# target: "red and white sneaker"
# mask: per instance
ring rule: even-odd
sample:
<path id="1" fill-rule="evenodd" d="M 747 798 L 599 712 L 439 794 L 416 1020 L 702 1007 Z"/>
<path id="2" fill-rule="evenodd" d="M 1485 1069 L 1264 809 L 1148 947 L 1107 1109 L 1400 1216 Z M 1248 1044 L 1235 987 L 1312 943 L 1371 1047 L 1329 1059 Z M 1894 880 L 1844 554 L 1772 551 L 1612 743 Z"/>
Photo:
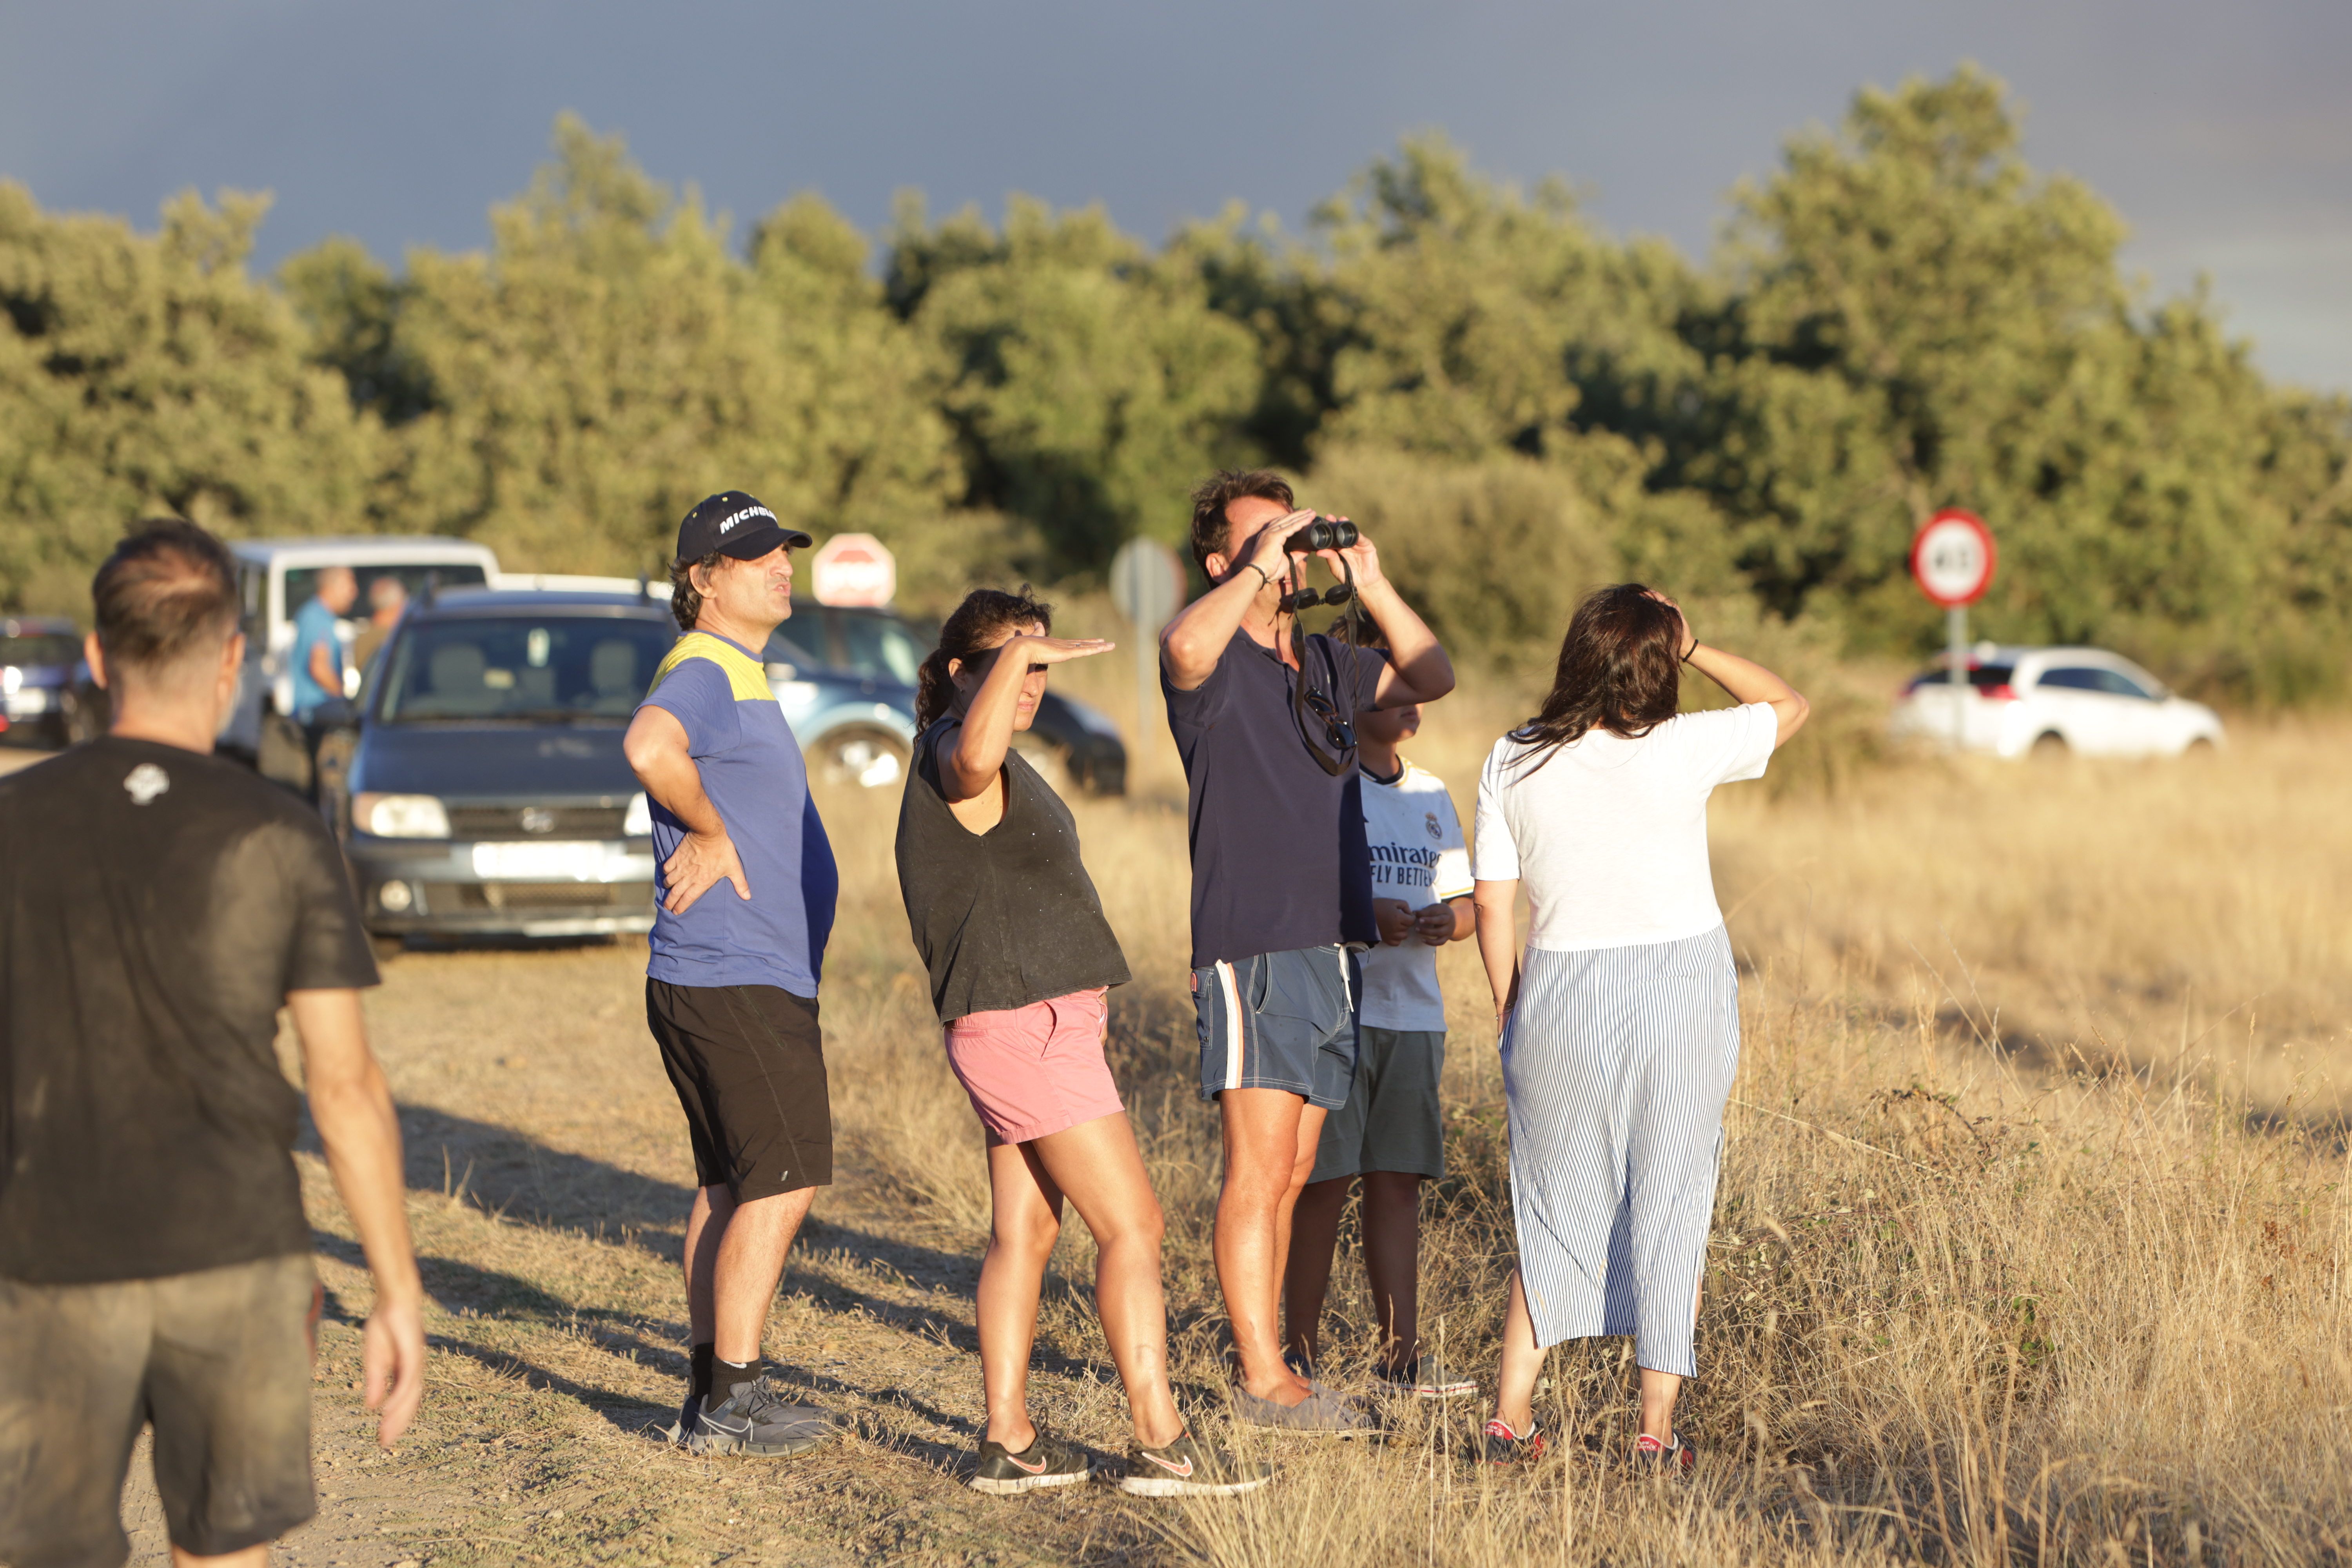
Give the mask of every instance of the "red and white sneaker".
<path id="1" fill-rule="evenodd" d="M 1633 1457 L 1635 1469 L 1678 1479 L 1689 1477 L 1696 1468 L 1696 1450 L 1675 1433 L 1668 1442 L 1648 1435 L 1637 1437 Z"/>
<path id="2" fill-rule="evenodd" d="M 1547 1448 L 1546 1440 L 1539 1428 L 1532 1426 L 1525 1435 L 1515 1433 L 1508 1424 L 1498 1417 L 1490 1420 L 1485 1426 L 1483 1463 L 1502 1466 L 1530 1466 L 1542 1458 Z"/>

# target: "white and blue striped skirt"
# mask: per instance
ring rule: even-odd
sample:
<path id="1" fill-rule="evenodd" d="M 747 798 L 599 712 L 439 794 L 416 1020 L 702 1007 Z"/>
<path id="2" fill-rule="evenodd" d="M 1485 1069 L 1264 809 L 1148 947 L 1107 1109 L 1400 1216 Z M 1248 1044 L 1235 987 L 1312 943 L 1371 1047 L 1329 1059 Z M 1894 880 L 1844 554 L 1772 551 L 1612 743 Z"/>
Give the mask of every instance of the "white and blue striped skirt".
<path id="1" fill-rule="evenodd" d="M 1512 1193 L 1522 1280 L 1539 1346 L 1587 1336 L 1633 1334 L 1641 1367 L 1693 1376 L 1696 1299 L 1704 1267 L 1721 1148 L 1721 1121 L 1739 1051 L 1737 973 L 1727 931 L 1721 925 L 1697 936 L 1667 942 L 1567 952 L 1527 950 L 1517 1005 L 1500 1046 L 1508 1111 Z"/>

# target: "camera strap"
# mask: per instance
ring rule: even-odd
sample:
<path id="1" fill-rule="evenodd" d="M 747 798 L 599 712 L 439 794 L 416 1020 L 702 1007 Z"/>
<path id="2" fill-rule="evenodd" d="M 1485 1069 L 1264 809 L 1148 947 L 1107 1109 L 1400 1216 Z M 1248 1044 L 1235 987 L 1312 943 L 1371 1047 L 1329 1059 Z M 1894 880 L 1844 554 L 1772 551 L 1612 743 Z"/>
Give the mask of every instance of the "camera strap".
<path id="1" fill-rule="evenodd" d="M 1302 617 L 1293 611 L 1292 647 L 1297 664 L 1293 714 L 1310 755 L 1328 774 L 1338 777 L 1355 765 L 1355 747 L 1342 747 L 1336 756 L 1318 741 L 1317 731 L 1323 724 L 1309 710 L 1307 701 L 1310 687 L 1308 655 L 1312 646 L 1304 629 Z M 1348 589 L 1347 606 L 1333 626 L 1344 644 L 1352 649 L 1355 646 L 1354 629 L 1360 597 L 1355 594 L 1351 569 L 1343 556 L 1339 565 Z M 1341 683 L 1335 656 L 1328 651 L 1328 635 L 1322 657 L 1328 674 L 1333 711 L 1338 714 Z M 1344 721 L 1352 729 L 1356 714 L 1350 683 Z M 1302 560 L 1295 569 L 1302 584 L 1305 573 Z"/>

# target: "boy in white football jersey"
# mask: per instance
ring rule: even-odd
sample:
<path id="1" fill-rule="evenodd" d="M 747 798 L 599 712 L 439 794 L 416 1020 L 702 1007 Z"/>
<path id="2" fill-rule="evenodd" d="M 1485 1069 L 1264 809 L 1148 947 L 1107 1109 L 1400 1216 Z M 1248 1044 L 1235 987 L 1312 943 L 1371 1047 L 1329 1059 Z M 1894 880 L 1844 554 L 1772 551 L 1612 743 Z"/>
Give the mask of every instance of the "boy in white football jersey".
<path id="1" fill-rule="evenodd" d="M 1325 1121 L 1315 1169 L 1296 1206 L 1285 1282 L 1288 1355 L 1297 1370 L 1313 1366 L 1341 1212 L 1352 1180 L 1362 1182 L 1361 1224 L 1368 1276 L 1382 1341 L 1374 1375 L 1402 1392 L 1440 1400 L 1475 1393 L 1475 1381 L 1451 1378 L 1422 1352 L 1417 1326 L 1418 1194 L 1423 1181 L 1444 1175 L 1440 1087 L 1446 1021 L 1436 970 L 1436 948 L 1473 933 L 1471 868 L 1456 812 L 1443 781 L 1401 758 L 1397 747 L 1421 727 L 1418 705 L 1360 713 L 1356 722 L 1362 800 L 1381 944 L 1362 955 L 1359 1061 L 1348 1101 Z"/>

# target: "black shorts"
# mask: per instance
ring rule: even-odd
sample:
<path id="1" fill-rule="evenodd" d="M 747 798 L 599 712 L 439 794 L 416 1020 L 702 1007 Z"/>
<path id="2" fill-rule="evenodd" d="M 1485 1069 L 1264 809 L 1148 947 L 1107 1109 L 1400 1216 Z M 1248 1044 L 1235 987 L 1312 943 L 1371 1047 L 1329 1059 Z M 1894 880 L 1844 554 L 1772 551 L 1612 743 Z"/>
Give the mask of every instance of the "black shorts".
<path id="1" fill-rule="evenodd" d="M 699 1186 L 725 1186 L 738 1203 L 832 1183 L 832 1126 L 816 1002 L 771 985 L 682 986 L 647 978 L 646 1017 L 688 1121 Z"/>
<path id="2" fill-rule="evenodd" d="M 139 1429 L 152 1421 L 155 1480 L 171 1543 L 199 1557 L 228 1553 L 272 1541 L 311 1517 L 314 1508 L 310 1454 L 312 1337 L 320 1297 L 311 1258 L 299 1254 L 153 1279 L 44 1286 L 0 1279 L 0 1561 L 24 1568 L 123 1563 L 131 1545 L 121 1526 L 121 1495 Z"/>

